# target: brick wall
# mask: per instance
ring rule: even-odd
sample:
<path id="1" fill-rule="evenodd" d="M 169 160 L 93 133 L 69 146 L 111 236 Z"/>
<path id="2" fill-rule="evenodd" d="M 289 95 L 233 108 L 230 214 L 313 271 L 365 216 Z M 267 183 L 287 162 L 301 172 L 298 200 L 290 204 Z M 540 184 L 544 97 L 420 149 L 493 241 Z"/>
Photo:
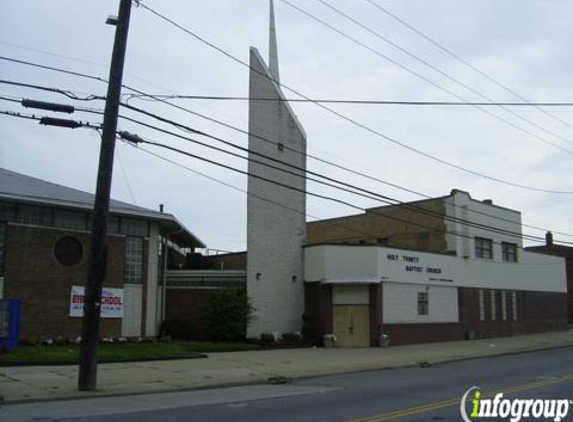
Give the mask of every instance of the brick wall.
<path id="1" fill-rule="evenodd" d="M 311 222 L 307 223 L 307 245 L 327 243 L 349 243 L 382 244 L 390 246 L 424 250 L 431 252 L 441 252 L 447 249 L 445 234 L 446 227 L 443 218 L 445 214 L 445 206 L 442 198 L 427 200 L 410 203 L 408 207 L 404 206 L 388 206 L 369 209 L 366 213 L 362 214 Z M 428 214 L 417 211 L 414 207 L 426 210 Z"/>
<path id="2" fill-rule="evenodd" d="M 212 293 L 216 291 L 215 289 L 179 288 L 168 288 L 166 294 L 166 310 L 165 321 L 182 321 L 188 323 L 192 326 L 192 337 L 197 340 L 206 340 L 206 333 L 204 329 L 204 307 Z"/>
<path id="3" fill-rule="evenodd" d="M 506 292 L 507 298 L 506 306 L 507 318 L 504 322 L 502 318 L 503 312 L 502 308 L 501 291 L 495 289 L 495 297 L 496 321 L 491 320 L 491 296 L 490 289 L 484 289 L 485 320 L 480 320 L 479 297 L 479 289 L 473 288 L 459 288 L 460 321 L 464 324 L 467 332 L 473 331 L 475 338 L 484 338 L 525 334 L 567 329 L 567 295 L 563 293 L 520 291 L 516 291 L 517 305 L 517 320 L 513 321 L 513 307 L 510 290 Z"/>
<path id="4" fill-rule="evenodd" d="M 85 286 L 88 264 L 90 234 L 65 230 L 24 226 L 9 224 L 7 232 L 4 297 L 9 298 L 18 298 L 22 300 L 21 339 L 38 340 L 61 335 L 73 339 L 81 334 L 81 318 L 68 317 L 71 285 Z M 123 287 L 125 246 L 123 236 L 108 236 L 109 253 L 108 272 L 106 287 Z M 81 242 L 83 247 L 83 255 L 78 265 L 64 266 L 57 261 L 54 254 L 55 243 L 63 236 L 73 236 Z M 102 336 L 121 336 L 121 319 L 112 319 L 102 318 L 100 328 Z"/>

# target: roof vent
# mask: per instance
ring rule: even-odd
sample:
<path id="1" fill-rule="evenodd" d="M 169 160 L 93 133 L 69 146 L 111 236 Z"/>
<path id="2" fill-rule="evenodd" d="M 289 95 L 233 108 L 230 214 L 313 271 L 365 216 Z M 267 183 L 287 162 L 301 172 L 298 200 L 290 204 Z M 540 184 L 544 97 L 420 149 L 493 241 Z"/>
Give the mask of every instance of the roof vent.
<path id="1" fill-rule="evenodd" d="M 485 204 L 489 205 L 493 205 L 493 203 L 492 199 L 484 199 L 482 202 Z"/>

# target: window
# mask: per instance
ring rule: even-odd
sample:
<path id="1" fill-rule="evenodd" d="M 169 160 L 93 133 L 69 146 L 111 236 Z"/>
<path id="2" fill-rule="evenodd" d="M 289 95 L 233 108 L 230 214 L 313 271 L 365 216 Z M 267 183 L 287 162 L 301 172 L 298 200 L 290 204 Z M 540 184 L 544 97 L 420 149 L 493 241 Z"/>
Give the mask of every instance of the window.
<path id="1" fill-rule="evenodd" d="M 496 321 L 497 317 L 496 312 L 496 291 L 494 290 L 490 290 L 490 294 L 491 300 L 490 304 L 491 306 L 491 319 L 492 321 Z"/>
<path id="2" fill-rule="evenodd" d="M 107 224 L 107 232 L 111 234 L 115 234 L 119 233 L 119 217 L 113 215 L 109 215 L 108 217 Z M 93 216 L 94 215 L 90 214 L 88 215 L 87 226 L 88 230 L 91 231 L 93 226 Z"/>
<path id="3" fill-rule="evenodd" d="M 55 210 L 54 219 L 54 223 L 55 227 L 66 229 L 81 230 L 86 230 L 87 221 L 86 214 L 81 212 L 72 211 L 66 210 Z"/>
<path id="4" fill-rule="evenodd" d="M 492 241 L 491 239 L 476 237 L 475 240 L 475 252 L 476 258 L 491 259 L 493 258 Z"/>
<path id="5" fill-rule="evenodd" d="M 52 226 L 52 214 L 51 209 L 47 208 L 39 207 L 35 206 L 21 205 L 18 210 L 18 222 L 24 224 L 36 225 L 41 226 Z"/>
<path id="6" fill-rule="evenodd" d="M 145 221 L 137 220 L 126 218 L 122 218 L 121 223 L 121 233 L 130 236 L 134 236 L 147 237 L 149 234 L 148 227 L 148 223 Z"/>
<path id="7" fill-rule="evenodd" d="M 66 236 L 61 238 L 57 241 L 55 245 L 54 252 L 56 258 L 59 263 L 65 266 L 72 266 L 77 264 L 81 261 L 83 254 L 83 248 L 82 244 L 79 240 L 74 237 Z"/>
<path id="8" fill-rule="evenodd" d="M 0 202 L 0 221 L 15 221 L 16 209 L 15 205 L 10 204 L 8 203 Z"/>
<path id="9" fill-rule="evenodd" d="M 429 311 L 428 294 L 427 292 L 418 292 L 418 315 L 429 315 Z"/>
<path id="10" fill-rule="evenodd" d="M 485 321 L 485 304 L 484 291 L 483 289 L 479 289 L 479 307 L 480 317 L 480 321 Z"/>
<path id="11" fill-rule="evenodd" d="M 125 284 L 143 284 L 143 239 L 136 237 L 126 237 L 125 242 L 126 249 L 125 250 Z"/>
<path id="12" fill-rule="evenodd" d="M 506 291 L 504 290 L 502 291 L 501 292 L 501 304 L 502 310 L 501 308 L 502 315 L 502 319 L 503 321 L 507 321 L 507 304 Z"/>
<path id="13" fill-rule="evenodd" d="M 512 243 L 502 242 L 502 261 L 505 262 L 517 262 L 517 245 Z"/>
<path id="14" fill-rule="evenodd" d="M 518 320 L 517 307 L 517 295 L 515 291 L 512 291 L 512 315 L 513 321 L 517 321 Z"/>

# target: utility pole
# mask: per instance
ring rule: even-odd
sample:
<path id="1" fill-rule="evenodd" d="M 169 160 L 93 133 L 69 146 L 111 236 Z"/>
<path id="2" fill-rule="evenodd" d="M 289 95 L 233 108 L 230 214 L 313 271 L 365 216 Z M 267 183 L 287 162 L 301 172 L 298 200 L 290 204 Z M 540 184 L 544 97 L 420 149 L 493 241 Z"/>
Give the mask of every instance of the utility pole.
<path id="1" fill-rule="evenodd" d="M 78 391 L 95 391 L 97 376 L 97 351 L 99 336 L 102 285 L 105 278 L 107 265 L 107 247 L 106 243 L 107 229 L 107 220 L 109 208 L 117 124 L 123 72 L 132 0 L 120 0 L 119 10 L 117 20 L 108 17 L 108 23 L 115 24 L 116 28 L 109 78 L 104 116 L 94 208 L 88 276 L 85 289 L 84 312 L 82 323 L 81 346 L 78 383 Z"/>

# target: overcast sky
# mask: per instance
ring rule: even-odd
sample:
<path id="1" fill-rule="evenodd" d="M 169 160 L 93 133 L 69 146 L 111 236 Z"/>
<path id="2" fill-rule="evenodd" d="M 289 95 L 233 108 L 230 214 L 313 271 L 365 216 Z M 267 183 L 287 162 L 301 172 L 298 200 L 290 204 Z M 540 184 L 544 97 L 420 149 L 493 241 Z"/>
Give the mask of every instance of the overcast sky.
<path id="1" fill-rule="evenodd" d="M 275 2 L 281 82 L 312 98 L 415 101 L 485 101 L 478 93 L 498 102 L 520 100 L 419 36 L 365 0 L 326 0 L 331 5 L 446 74 L 439 73 L 314 0 L 288 0 L 368 47 L 364 48 L 299 12 L 281 0 Z M 544 108 L 552 117 L 533 107 L 510 108 L 519 117 L 497 107 L 424 107 L 377 105 L 328 105 L 335 110 L 384 135 L 439 158 L 489 176 L 527 186 L 556 191 L 573 191 L 570 173 L 573 160 L 573 120 L 570 107 Z M 483 72 L 532 102 L 564 102 L 573 100 L 571 82 L 573 25 L 573 3 L 559 0 L 465 0 L 374 0 L 376 3 L 452 51 Z M 504 185 L 440 164 L 342 120 L 312 104 L 296 103 L 292 105 L 307 133 L 309 153 L 427 195 L 442 196 L 456 188 L 468 191 L 476 199 L 491 198 L 496 204 L 522 211 L 524 223 L 573 234 L 571 211 L 573 195 L 541 193 Z M 107 78 L 114 31 L 104 20 L 117 12 L 117 0 L 0 0 L 0 55 Z M 115 164 L 112 197 L 156 210 L 160 202 L 211 248 L 242 251 L 246 243 L 246 195 L 118 142 Z M 139 7 L 132 10 L 124 82 L 147 93 L 222 96 L 248 95 L 248 69 Z M 9 169 L 90 192 L 94 192 L 100 136 L 92 130 L 43 127 L 32 121 L 0 116 L 0 165 Z M 268 0 L 145 0 L 146 4 L 242 60 L 248 61 L 249 46 L 255 46 L 266 59 L 268 52 Z M 0 61 L 1 79 L 50 86 L 85 94 L 105 95 L 107 85 L 95 81 Z M 130 103 L 245 146 L 246 135 L 156 102 L 131 99 Z M 246 101 L 176 100 L 179 105 L 246 130 L 248 113 Z M 422 197 L 308 160 L 308 168 L 403 201 Z M 119 128 L 245 169 L 245 161 L 230 158 L 122 120 Z M 246 189 L 245 177 L 208 164 L 149 147 L 152 151 L 223 182 Z M 307 213 L 322 218 L 357 213 L 353 209 L 309 197 Z M 61 95 L 0 84 L 0 95 L 73 103 Z M 381 204 L 309 184 L 309 190 L 335 196 L 365 208 Z M 17 104 L 1 101 L 0 110 L 26 111 Z M 98 123 L 99 115 L 77 113 L 74 118 Z M 75 104 L 100 109 L 104 105 L 100 100 Z M 527 233 L 542 236 L 544 232 L 526 229 Z M 128 112 L 124 113 L 152 123 L 158 123 Z M 573 240 L 560 234 L 555 240 Z"/>

